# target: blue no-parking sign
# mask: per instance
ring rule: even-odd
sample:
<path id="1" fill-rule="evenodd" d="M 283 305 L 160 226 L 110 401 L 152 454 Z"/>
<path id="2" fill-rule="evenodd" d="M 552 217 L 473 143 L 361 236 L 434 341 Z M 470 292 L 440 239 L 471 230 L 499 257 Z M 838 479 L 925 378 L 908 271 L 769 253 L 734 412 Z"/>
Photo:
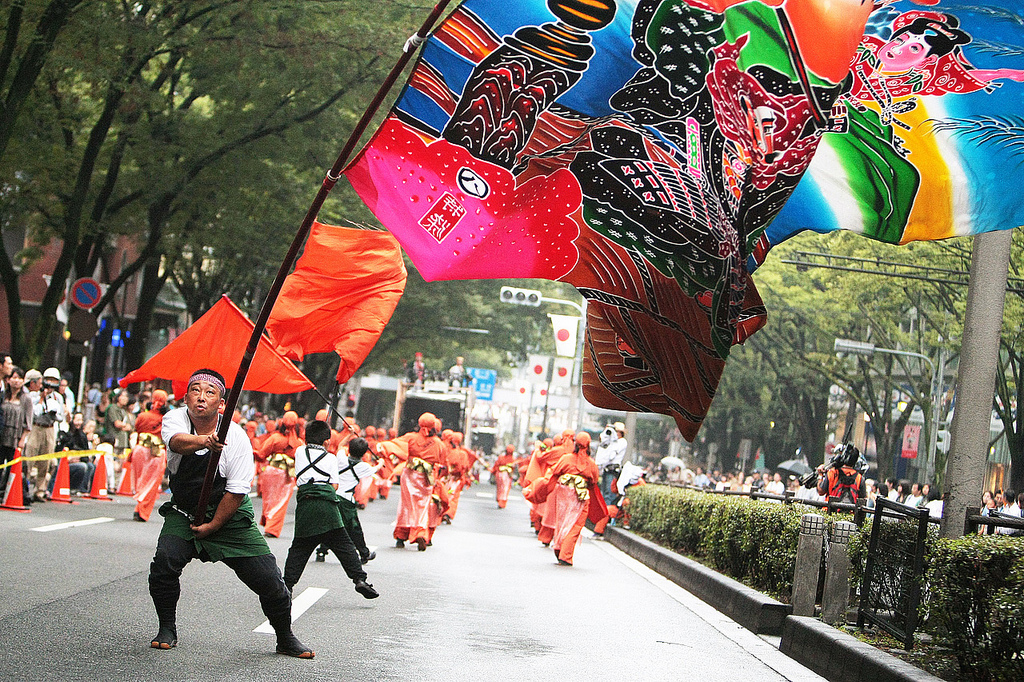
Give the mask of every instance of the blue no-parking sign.
<path id="1" fill-rule="evenodd" d="M 80 278 L 73 283 L 70 294 L 72 303 L 82 309 L 89 310 L 98 303 L 102 295 L 102 289 L 100 283 L 91 278 Z"/>

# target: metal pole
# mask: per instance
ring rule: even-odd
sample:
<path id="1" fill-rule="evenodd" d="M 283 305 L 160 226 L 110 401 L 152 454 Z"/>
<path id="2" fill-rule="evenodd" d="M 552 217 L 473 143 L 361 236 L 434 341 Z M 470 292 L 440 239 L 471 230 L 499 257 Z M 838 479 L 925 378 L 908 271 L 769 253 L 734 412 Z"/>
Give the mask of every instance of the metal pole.
<path id="1" fill-rule="evenodd" d="M 994 388 L 1012 235 L 1011 230 L 978 234 L 974 240 L 960 360 L 956 386 L 956 407 L 953 418 L 951 451 L 947 464 L 944 508 L 940 531 L 941 537 L 956 538 L 963 534 L 967 507 L 977 503 L 982 491 L 988 454 Z"/>
<path id="2" fill-rule="evenodd" d="M 586 325 L 586 299 L 583 299 L 583 306 L 581 306 L 581 320 L 577 335 L 577 345 L 576 354 L 574 359 L 573 396 L 575 397 L 576 417 L 575 429 L 577 433 L 583 430 L 585 399 L 582 390 L 582 372 L 584 349 L 584 344 Z"/>

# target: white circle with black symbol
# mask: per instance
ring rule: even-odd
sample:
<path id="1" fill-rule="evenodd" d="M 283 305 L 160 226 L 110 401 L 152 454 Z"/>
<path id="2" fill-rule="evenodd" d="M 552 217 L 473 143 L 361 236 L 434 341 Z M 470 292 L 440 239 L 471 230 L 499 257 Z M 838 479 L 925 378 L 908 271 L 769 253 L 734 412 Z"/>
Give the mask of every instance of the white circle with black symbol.
<path id="1" fill-rule="evenodd" d="M 467 167 L 462 167 L 457 174 L 457 181 L 460 189 L 468 195 L 480 199 L 484 199 L 489 195 L 490 191 L 488 183 L 478 174 L 473 170 Z"/>

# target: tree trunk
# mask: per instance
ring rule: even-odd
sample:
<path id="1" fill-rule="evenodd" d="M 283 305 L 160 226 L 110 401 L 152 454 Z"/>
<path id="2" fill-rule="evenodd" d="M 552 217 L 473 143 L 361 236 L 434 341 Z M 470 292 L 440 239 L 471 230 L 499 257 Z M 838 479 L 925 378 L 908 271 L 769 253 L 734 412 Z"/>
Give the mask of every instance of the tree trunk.
<path id="1" fill-rule="evenodd" d="M 144 363 L 148 339 L 158 296 L 167 277 L 166 270 L 161 274 L 160 258 L 156 257 L 149 260 L 144 267 L 142 285 L 139 296 L 136 314 L 131 336 L 126 340 L 124 352 L 124 366 L 129 371 L 136 369 Z"/>

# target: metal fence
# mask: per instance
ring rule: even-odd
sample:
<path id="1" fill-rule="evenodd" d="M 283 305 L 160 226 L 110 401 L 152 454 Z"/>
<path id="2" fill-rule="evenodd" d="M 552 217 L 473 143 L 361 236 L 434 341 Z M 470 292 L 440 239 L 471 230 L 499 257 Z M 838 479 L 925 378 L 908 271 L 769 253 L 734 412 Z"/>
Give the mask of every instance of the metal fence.
<path id="1" fill-rule="evenodd" d="M 883 512 L 874 516 L 869 539 L 856 626 L 863 628 L 869 621 L 899 640 L 909 650 L 913 645 L 923 584 L 924 556 L 925 543 L 928 527 L 928 510 L 904 505 L 883 498 L 876 500 L 876 510 Z"/>

